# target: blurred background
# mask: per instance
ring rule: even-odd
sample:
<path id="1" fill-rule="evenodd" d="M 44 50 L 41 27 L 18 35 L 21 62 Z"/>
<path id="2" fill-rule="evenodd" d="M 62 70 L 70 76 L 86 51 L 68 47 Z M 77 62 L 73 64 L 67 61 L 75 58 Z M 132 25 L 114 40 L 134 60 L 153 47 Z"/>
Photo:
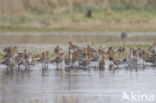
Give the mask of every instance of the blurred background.
<path id="1" fill-rule="evenodd" d="M 60 32 L 69 31 L 85 31 L 89 32 L 95 31 L 93 32 L 100 31 L 114 31 L 112 32 L 121 31 L 146 32 L 151 32 L 156 31 L 156 0 L 0 0 L 0 32 L 17 31 L 28 32 L 32 31 L 47 32 L 56 31 Z"/>

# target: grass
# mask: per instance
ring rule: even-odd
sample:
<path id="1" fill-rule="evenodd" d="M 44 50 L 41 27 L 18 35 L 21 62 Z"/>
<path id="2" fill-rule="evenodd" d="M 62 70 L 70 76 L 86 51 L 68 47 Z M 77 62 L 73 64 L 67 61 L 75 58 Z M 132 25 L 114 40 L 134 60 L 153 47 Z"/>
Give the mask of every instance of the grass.
<path id="1" fill-rule="evenodd" d="M 38 32 L 44 32 L 55 31 L 62 32 L 66 31 L 70 32 L 75 31 L 109 31 L 135 31 L 139 31 L 143 32 L 150 31 L 156 31 L 156 12 L 154 11 L 145 11 L 125 10 L 118 11 L 108 10 L 93 10 L 92 17 L 90 18 L 85 17 L 85 10 L 81 10 L 83 11 L 67 12 L 55 13 L 39 14 L 41 15 L 35 14 L 31 14 L 31 13 L 23 15 L 0 15 L 0 32 L 12 31 L 21 32 L 33 32 L 31 31 Z"/>

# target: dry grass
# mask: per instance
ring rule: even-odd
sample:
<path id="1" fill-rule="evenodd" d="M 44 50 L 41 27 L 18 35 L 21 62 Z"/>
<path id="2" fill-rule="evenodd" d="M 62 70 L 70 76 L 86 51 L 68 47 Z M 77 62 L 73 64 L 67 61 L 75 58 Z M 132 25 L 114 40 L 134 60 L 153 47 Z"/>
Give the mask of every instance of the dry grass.
<path id="1" fill-rule="evenodd" d="M 0 30 L 1 32 L 6 31 L 156 31 L 156 11 L 155 13 L 156 7 L 156 0 L 88 0 L 34 0 L 0 0 Z M 89 10 L 89 9 L 93 11 L 93 16 L 90 18 L 86 18 L 85 15 L 86 11 Z"/>
<path id="2" fill-rule="evenodd" d="M 10 31 L 56 31 L 156 31 L 156 12 L 152 11 L 134 11 L 129 10 L 127 11 L 93 11 L 93 15 L 92 18 L 86 18 L 85 16 L 85 12 L 81 11 L 74 12 L 70 12 L 68 13 L 64 12 L 56 14 L 38 15 L 33 14 L 35 15 L 30 14 L 26 15 L 11 15 L 13 16 L 0 15 L 0 30 L 1 32 Z"/>
<path id="3" fill-rule="evenodd" d="M 0 12 L 6 14 L 15 14 L 13 13 L 19 14 L 23 13 L 24 14 L 28 12 L 34 12 L 38 14 L 51 13 L 56 13 L 64 11 L 73 11 L 81 9 L 104 9 L 111 10 L 109 9 L 122 10 L 128 9 L 141 10 L 155 10 L 156 8 L 156 1 L 154 0 L 0 0 Z"/>

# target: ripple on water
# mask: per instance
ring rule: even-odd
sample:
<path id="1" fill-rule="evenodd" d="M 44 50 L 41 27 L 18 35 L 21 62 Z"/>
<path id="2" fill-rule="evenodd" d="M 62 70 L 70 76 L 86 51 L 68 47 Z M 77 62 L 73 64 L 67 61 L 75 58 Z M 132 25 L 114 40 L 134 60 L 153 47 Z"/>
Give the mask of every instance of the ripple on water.
<path id="1" fill-rule="evenodd" d="M 43 70 L 37 65 L 33 70 L 29 71 L 24 71 L 24 70 L 12 72 L 8 72 L 5 70 L 3 65 L 0 65 L 0 79 L 0 102 L 3 103 L 97 103 L 105 103 L 103 102 L 112 103 L 125 103 L 125 101 L 121 101 L 121 97 L 122 91 L 127 91 L 125 92 L 130 93 L 132 90 L 137 92 L 138 91 L 147 92 L 151 93 L 156 94 L 156 82 L 153 81 L 156 80 L 156 69 L 155 67 L 135 68 L 131 68 L 127 69 L 125 68 L 112 70 L 110 71 L 109 69 L 103 70 L 99 70 L 95 68 L 87 69 L 69 68 L 62 70 L 58 70 L 51 67 L 51 69 L 47 70 Z"/>

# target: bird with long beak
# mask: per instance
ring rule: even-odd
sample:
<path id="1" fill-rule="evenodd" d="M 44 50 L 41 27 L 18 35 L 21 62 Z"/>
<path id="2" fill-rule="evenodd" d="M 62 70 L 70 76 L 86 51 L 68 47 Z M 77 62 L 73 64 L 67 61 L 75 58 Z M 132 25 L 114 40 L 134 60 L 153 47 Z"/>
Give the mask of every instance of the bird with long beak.
<path id="1" fill-rule="evenodd" d="M 30 67 L 32 63 L 32 57 L 31 53 L 27 52 L 29 51 L 25 49 L 24 51 L 23 49 L 23 53 L 17 53 L 19 54 L 15 57 L 15 61 L 18 66 L 18 68 L 19 70 L 21 65 L 25 66 L 25 70 L 28 69 L 30 70 Z"/>
<path id="2" fill-rule="evenodd" d="M 108 57 L 110 61 L 113 61 L 114 59 L 114 52 L 112 48 L 113 47 L 109 47 L 108 51 L 107 54 L 108 52 Z"/>
<path id="3" fill-rule="evenodd" d="M 153 43 L 153 44 L 149 49 L 152 55 L 156 55 L 156 42 Z"/>
<path id="4" fill-rule="evenodd" d="M 38 61 L 42 63 L 42 69 L 48 69 L 49 57 L 49 51 L 45 51 L 47 52 L 42 52 L 41 55 L 41 57 Z"/>
<path id="5" fill-rule="evenodd" d="M 79 66 L 79 53 L 80 52 L 76 51 L 73 53 L 72 60 L 72 66 Z"/>
<path id="6" fill-rule="evenodd" d="M 56 54 L 60 54 L 59 53 L 61 49 L 58 44 L 54 50 L 54 53 Z"/>
<path id="7" fill-rule="evenodd" d="M 7 66 L 7 70 L 14 70 L 16 65 L 15 60 L 14 53 L 12 52 L 9 53 L 10 56 L 5 59 L 2 63 L 3 64 Z"/>
<path id="8" fill-rule="evenodd" d="M 27 58 L 28 56 L 28 50 L 26 49 L 22 52 L 24 52 L 24 58 Z"/>
<path id="9" fill-rule="evenodd" d="M 51 61 L 51 63 L 55 63 L 56 65 L 57 70 L 59 68 L 64 68 L 65 67 L 64 58 L 64 52 L 63 52 L 59 54 L 55 59 Z"/>
<path id="10" fill-rule="evenodd" d="M 23 63 L 25 67 L 25 69 L 31 70 L 30 69 L 31 64 L 32 66 L 32 56 L 31 52 L 28 52 L 28 50 L 24 50 L 24 58 Z"/>
<path id="11" fill-rule="evenodd" d="M 81 60 L 79 62 L 79 66 L 82 68 L 88 68 L 91 61 L 91 56 L 89 55 L 88 54 L 86 59 L 86 57 L 81 58 Z"/>
<path id="12" fill-rule="evenodd" d="M 104 69 L 105 67 L 105 59 L 104 52 L 103 50 L 101 54 L 102 56 L 102 57 L 99 63 L 99 69 Z"/>
<path id="13" fill-rule="evenodd" d="M 65 63 L 67 66 L 71 66 L 71 60 L 72 56 L 71 52 L 71 48 L 68 48 L 68 53 L 65 57 Z"/>
<path id="14" fill-rule="evenodd" d="M 98 52 L 88 44 L 87 49 L 91 54 L 94 53 Z"/>
<path id="15" fill-rule="evenodd" d="M 136 65 L 137 65 L 138 59 L 138 55 L 137 51 L 132 48 L 130 48 L 130 52 L 126 58 L 126 61 L 129 66 Z"/>
<path id="16" fill-rule="evenodd" d="M 69 44 L 69 48 L 70 48 L 75 51 L 75 50 L 79 50 L 80 48 L 80 47 L 74 44 L 70 41 L 68 44 Z"/>
<path id="17" fill-rule="evenodd" d="M 120 58 L 125 56 L 125 54 L 124 54 L 126 49 L 124 45 L 123 47 L 120 47 L 117 51 L 119 52 L 119 56 Z M 122 57 L 121 55 L 122 53 Z"/>
<path id="18" fill-rule="evenodd" d="M 10 46 L 3 49 L 3 51 L 7 54 L 3 57 L 5 58 L 9 57 L 11 52 L 13 52 L 13 50 L 12 46 Z"/>
<path id="19" fill-rule="evenodd" d="M 110 60 L 110 66 L 112 67 L 115 60 L 114 57 L 114 49 L 113 51 L 112 47 L 109 47 L 108 51 L 107 51 L 109 62 Z"/>
<path id="20" fill-rule="evenodd" d="M 101 55 L 103 50 L 101 44 L 98 49 L 98 53 Z"/>
<path id="21" fill-rule="evenodd" d="M 83 51 L 81 55 L 83 55 L 85 58 L 87 55 L 87 49 L 85 48 L 83 48 Z"/>

